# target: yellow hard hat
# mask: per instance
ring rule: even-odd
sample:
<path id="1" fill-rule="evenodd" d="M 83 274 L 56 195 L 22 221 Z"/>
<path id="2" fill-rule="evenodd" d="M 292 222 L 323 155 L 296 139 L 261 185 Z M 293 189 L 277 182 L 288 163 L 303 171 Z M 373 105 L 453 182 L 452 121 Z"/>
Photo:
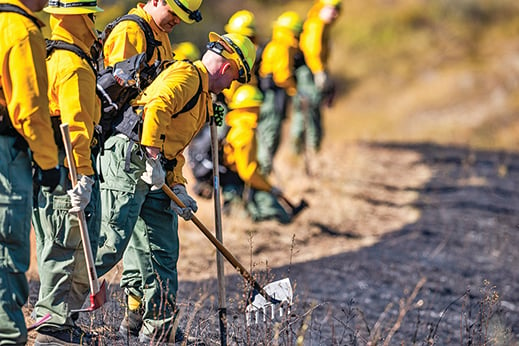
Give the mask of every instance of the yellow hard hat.
<path id="1" fill-rule="evenodd" d="M 48 6 L 43 9 L 45 12 L 53 14 L 87 14 L 91 13 L 100 12 L 104 10 L 97 6 L 97 0 L 51 0 L 48 2 Z"/>
<path id="2" fill-rule="evenodd" d="M 279 28 L 283 28 L 287 29 L 297 35 L 301 33 L 303 25 L 303 21 L 300 16 L 296 12 L 292 11 L 286 11 L 279 16 L 274 23 L 274 27 Z"/>
<path id="3" fill-rule="evenodd" d="M 200 56 L 200 52 L 197 46 L 195 45 L 191 42 L 185 41 L 187 42 L 182 42 L 177 44 L 173 46 L 173 52 L 175 56 L 175 59 L 179 60 L 183 60 L 187 59 L 191 61 L 199 60 Z"/>
<path id="4" fill-rule="evenodd" d="M 320 4 L 321 3 L 324 5 L 333 6 L 337 8 L 340 8 L 342 4 L 342 0 L 320 0 Z"/>
<path id="5" fill-rule="evenodd" d="M 247 10 L 240 10 L 233 14 L 229 19 L 228 23 L 223 27 L 227 33 L 235 33 L 243 35 L 249 37 L 254 37 L 256 34 L 256 24 L 255 17 L 253 13 Z"/>
<path id="6" fill-rule="evenodd" d="M 233 95 L 230 104 L 229 102 L 229 107 L 233 109 L 241 108 L 254 107 L 258 107 L 262 104 L 264 97 L 261 91 L 257 87 L 248 84 L 244 84 L 237 88 L 237 89 Z"/>
<path id="7" fill-rule="evenodd" d="M 170 6 L 173 11 L 182 21 L 186 23 L 191 24 L 195 22 L 199 22 L 203 19 L 201 13 L 199 10 L 202 0 L 166 0 L 167 4 Z"/>
<path id="8" fill-rule="evenodd" d="M 256 48 L 249 38 L 240 34 L 232 33 L 221 35 L 214 32 L 210 32 L 209 37 L 209 42 L 207 46 L 208 49 L 222 56 L 227 59 L 233 60 L 238 65 L 239 71 L 239 76 L 238 81 L 241 83 L 248 83 L 251 78 L 251 72 L 256 56 Z"/>

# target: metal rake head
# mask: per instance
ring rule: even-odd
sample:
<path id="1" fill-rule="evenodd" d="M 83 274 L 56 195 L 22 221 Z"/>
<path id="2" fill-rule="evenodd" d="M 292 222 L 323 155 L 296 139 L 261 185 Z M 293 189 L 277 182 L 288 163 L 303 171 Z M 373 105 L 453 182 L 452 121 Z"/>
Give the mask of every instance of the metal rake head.
<path id="1" fill-rule="evenodd" d="M 250 302 L 246 308 L 246 321 L 249 326 L 253 320 L 257 324 L 261 319 L 263 322 L 276 320 L 276 310 L 279 310 L 279 319 L 286 315 L 290 314 L 290 310 L 293 300 L 293 290 L 289 279 L 285 278 L 271 283 L 263 287 L 264 291 L 269 295 L 268 299 L 256 291 L 254 291 Z"/>

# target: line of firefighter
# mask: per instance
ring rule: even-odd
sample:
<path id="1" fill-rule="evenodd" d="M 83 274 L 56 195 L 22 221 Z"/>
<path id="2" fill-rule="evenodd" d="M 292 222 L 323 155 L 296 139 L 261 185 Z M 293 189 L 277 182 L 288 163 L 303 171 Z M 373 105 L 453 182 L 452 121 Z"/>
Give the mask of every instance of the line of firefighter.
<path id="1" fill-rule="evenodd" d="M 28 286 L 25 275 L 29 262 L 29 238 L 32 195 L 36 205 L 32 217 L 37 237 L 38 266 L 42 284 L 34 312 L 36 319 L 51 311 L 52 319 L 38 328 L 36 344 L 92 344 L 94 336 L 75 325 L 76 317 L 70 311 L 81 306 L 88 293 L 87 275 L 78 228 L 77 211 L 85 211 L 98 274 L 103 275 L 122 258 L 125 267 L 121 284 L 128 296 L 128 310 L 119 330 L 124 334 L 137 334 L 142 342 L 174 342 L 183 339 L 182 331 L 172 331 L 177 287 L 176 263 L 178 259 L 178 214 L 188 221 L 197 208 L 196 201 L 188 195 L 182 173 L 183 151 L 213 111 L 210 93 L 218 94 L 236 80 L 244 84 L 252 80 L 256 48 L 250 39 L 240 33 L 210 34 L 207 49 L 201 59 L 193 63 L 181 62 L 170 65 L 132 105 L 145 118 L 139 144 L 123 134 L 114 135 L 105 143 L 104 154 L 99 157 L 101 173 L 97 171 L 92 149 L 93 127 L 101 114 L 95 96 L 95 74 L 81 58 L 66 51 L 54 50 L 45 63 L 45 45 L 40 29 L 42 23 L 33 15 L 45 7 L 47 0 L 3 0 L 8 6 L 0 16 L 3 28 L 0 55 L 5 69 L 1 69 L 0 118 L 9 118 L 9 126 L 0 128 L 0 247 L 2 254 L 0 277 L 0 344 L 26 344 L 27 332 L 21 308 L 28 298 Z M 96 38 L 93 15 L 101 10 L 95 1 L 53 1 L 44 9 L 51 14 L 52 39 L 74 43 L 89 55 L 89 47 Z M 172 49 L 167 34 L 180 22 L 191 23 L 202 20 L 199 10 L 202 0 L 151 0 L 144 4 L 138 4 L 131 12 L 145 19 L 151 25 L 156 40 L 161 41 L 156 54 L 162 59 L 172 58 Z M 134 22 L 126 21 L 117 25 L 104 46 L 105 65 L 109 65 L 146 50 L 146 41 L 142 31 Z M 62 147 L 49 140 L 60 121 L 70 123 L 74 158 L 79 173 L 77 186 L 71 187 Z M 255 87 L 243 88 L 229 103 L 234 108 L 257 108 L 265 104 Z M 202 90 L 195 107 L 186 112 L 191 116 L 171 118 L 199 89 L 200 84 Z M 187 207 L 181 208 L 167 198 L 158 188 L 166 182 Z M 315 69 L 308 64 L 318 90 L 323 79 L 328 82 L 324 64 Z M 316 0 L 319 7 L 333 8 L 338 13 L 340 0 Z M 125 161 L 130 154 L 130 173 L 120 163 Z M 280 194 L 279 189 L 269 185 L 271 194 Z M 31 178 L 31 160 L 36 168 Z M 39 189 L 32 192 L 32 180 Z M 165 170 L 161 163 L 165 161 L 169 163 Z M 100 185 L 98 172 L 104 178 Z M 121 35 L 113 35 L 117 29 Z"/>

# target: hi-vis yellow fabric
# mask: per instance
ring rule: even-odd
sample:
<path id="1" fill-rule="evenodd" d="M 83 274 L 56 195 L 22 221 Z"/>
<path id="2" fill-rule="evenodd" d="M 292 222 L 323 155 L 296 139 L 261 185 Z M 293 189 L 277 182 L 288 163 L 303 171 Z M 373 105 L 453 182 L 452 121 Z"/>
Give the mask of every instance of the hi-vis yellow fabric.
<path id="1" fill-rule="evenodd" d="M 49 105 L 51 116 L 61 116 L 61 122 L 69 125 L 73 154 L 78 174 L 89 175 L 94 174 L 90 148 L 94 134 L 94 125 L 99 122 L 101 112 L 100 102 L 96 94 L 96 76 L 87 62 L 79 57 L 76 53 L 56 48 L 47 59 L 47 64 L 49 83 Z M 94 43 L 93 28 L 94 24 L 87 15 L 51 15 L 50 22 L 52 33 L 51 40 L 60 40 L 77 45 L 86 53 L 90 52 L 89 47 Z"/>
<path id="2" fill-rule="evenodd" d="M 122 61 L 135 55 L 146 51 L 146 38 L 144 33 L 136 22 L 128 20 L 121 22 L 113 28 L 113 30 L 109 35 L 103 47 L 104 61 L 104 66 L 112 66 L 116 63 Z M 144 4 L 140 3 L 134 8 L 129 11 L 129 14 L 134 14 L 144 19 L 150 24 L 156 40 L 162 43 L 155 51 L 149 63 L 152 64 L 155 60 L 159 58 L 157 51 L 160 51 L 160 60 L 169 60 L 173 59 L 173 53 L 170 41 L 167 33 L 159 29 L 150 15 L 143 8 Z"/>
<path id="3" fill-rule="evenodd" d="M 45 61 L 46 54 L 44 38 L 39 28 L 28 18 L 20 14 L 5 12 L 0 17 L 0 105 L 7 108 L 12 125 L 23 137 L 27 142 L 33 154 L 33 158 L 41 169 L 47 170 L 58 165 L 57 156 L 57 148 L 54 142 L 49 113 L 49 108 L 47 95 L 48 83 Z M 1 2 L 18 6 L 30 14 L 35 16 L 22 2 L 15 0 L 5 0 Z"/>
<path id="4" fill-rule="evenodd" d="M 306 64 L 311 70 L 315 74 L 326 70 L 328 60 L 330 51 L 328 44 L 329 40 L 330 25 L 326 25 L 319 17 L 319 12 L 322 7 L 322 3 L 317 2 L 310 10 L 303 26 L 303 30 L 300 37 L 300 47 L 304 55 Z"/>
<path id="5" fill-rule="evenodd" d="M 257 114 L 250 110 L 255 108 L 242 108 L 234 110 L 226 114 L 226 123 L 231 127 L 226 137 L 224 148 L 224 162 L 225 166 L 236 172 L 243 181 L 255 189 L 265 191 L 270 191 L 272 186 L 264 175 L 261 174 L 257 158 L 257 143 L 255 134 L 257 123 Z"/>
<path id="6" fill-rule="evenodd" d="M 165 158 L 169 160 L 177 159 L 177 164 L 174 170 L 167 173 L 167 182 L 170 186 L 179 183 L 186 184 L 186 180 L 182 174 L 182 168 L 185 162 L 183 151 L 213 113 L 212 101 L 208 88 L 208 72 L 200 60 L 193 64 L 183 61 L 179 61 L 167 67 L 133 103 L 133 105 L 144 107 L 143 116 L 144 120 L 141 141 L 141 145 L 161 148 Z M 201 77 L 202 89 L 196 105 L 190 110 L 172 118 L 172 114 L 179 112 L 184 106 L 198 91 L 199 79 L 197 68 Z"/>

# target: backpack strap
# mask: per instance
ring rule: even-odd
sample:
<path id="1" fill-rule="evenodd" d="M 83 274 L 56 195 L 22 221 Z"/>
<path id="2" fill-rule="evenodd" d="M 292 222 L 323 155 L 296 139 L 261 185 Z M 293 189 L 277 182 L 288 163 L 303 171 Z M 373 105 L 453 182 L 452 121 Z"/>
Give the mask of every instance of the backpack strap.
<path id="1" fill-rule="evenodd" d="M 116 19 L 110 23 L 106 26 L 103 32 L 104 37 L 103 40 L 105 43 L 107 38 L 116 25 L 123 21 L 132 21 L 138 24 L 141 30 L 144 32 L 146 40 L 146 52 L 147 62 L 150 62 L 152 58 L 154 50 L 163 44 L 160 41 L 156 40 L 151 27 L 147 21 L 141 17 L 137 15 L 133 14 L 126 14 Z M 158 55 L 158 60 L 161 60 L 160 53 L 157 49 Z"/>
<path id="2" fill-rule="evenodd" d="M 66 50 L 74 53 L 87 62 L 91 68 L 95 75 L 97 75 L 97 71 L 95 67 L 93 59 L 78 46 L 64 41 L 58 40 L 52 40 L 46 39 L 47 57 L 51 54 L 53 50 L 57 49 Z"/>
<path id="3" fill-rule="evenodd" d="M 41 29 L 41 25 L 38 19 L 35 17 L 26 12 L 25 10 L 18 6 L 11 4 L 4 3 L 0 3 L 0 12 L 11 12 L 19 14 L 24 16 L 30 19 L 37 27 Z"/>
<path id="4" fill-rule="evenodd" d="M 184 106 L 181 110 L 176 113 L 172 114 L 172 118 L 176 118 L 179 114 L 187 112 L 193 108 L 197 103 L 200 95 L 202 91 L 202 79 L 199 71 L 190 60 L 182 60 L 191 63 L 195 69 L 198 75 L 199 79 L 199 86 L 195 94 Z"/>

